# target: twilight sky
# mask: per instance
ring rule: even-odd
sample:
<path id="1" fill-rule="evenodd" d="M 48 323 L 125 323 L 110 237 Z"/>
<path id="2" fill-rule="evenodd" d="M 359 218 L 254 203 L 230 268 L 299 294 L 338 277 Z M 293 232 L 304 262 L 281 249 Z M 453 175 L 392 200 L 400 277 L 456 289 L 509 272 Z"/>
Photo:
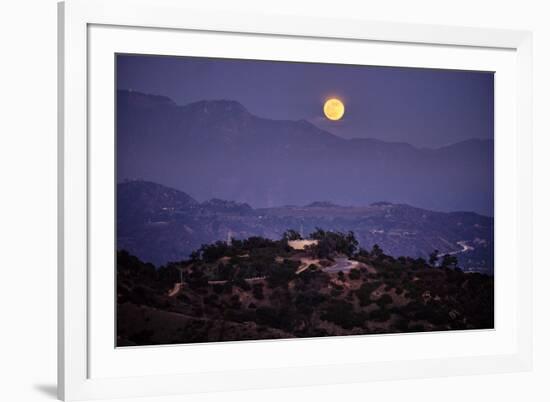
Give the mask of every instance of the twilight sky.
<path id="1" fill-rule="evenodd" d="M 238 101 L 256 116 L 274 119 L 306 119 L 320 127 L 345 138 L 373 138 L 389 141 L 407 142 L 418 147 L 435 148 L 473 138 L 487 139 L 493 138 L 494 76 L 492 72 L 482 72 L 321 64 L 162 56 L 117 55 L 117 89 L 127 89 L 169 97 L 181 105 L 202 100 L 227 99 Z M 341 121 L 330 121 L 324 117 L 322 107 L 325 100 L 333 95 L 344 102 L 347 111 Z"/>

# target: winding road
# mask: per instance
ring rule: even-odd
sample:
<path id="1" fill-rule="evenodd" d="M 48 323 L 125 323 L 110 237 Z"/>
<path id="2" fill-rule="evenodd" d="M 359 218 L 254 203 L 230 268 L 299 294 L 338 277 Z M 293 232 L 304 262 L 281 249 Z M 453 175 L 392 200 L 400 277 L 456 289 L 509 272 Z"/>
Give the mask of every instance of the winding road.
<path id="1" fill-rule="evenodd" d="M 474 247 L 467 244 L 467 241 L 459 241 L 455 243 L 463 248 L 462 249 L 450 252 L 437 254 L 439 255 L 437 256 L 440 258 L 447 254 L 450 255 L 454 255 L 459 254 L 470 251 L 474 250 Z"/>

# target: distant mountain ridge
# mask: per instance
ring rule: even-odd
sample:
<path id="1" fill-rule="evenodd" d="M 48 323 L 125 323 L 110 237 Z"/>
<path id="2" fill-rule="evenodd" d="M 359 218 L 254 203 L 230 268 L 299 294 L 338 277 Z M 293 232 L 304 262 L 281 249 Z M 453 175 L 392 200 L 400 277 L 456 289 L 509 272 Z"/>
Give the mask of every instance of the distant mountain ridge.
<path id="1" fill-rule="evenodd" d="M 142 259 L 159 265 L 188 258 L 189 254 L 204 244 L 209 244 L 219 240 L 225 241 L 229 237 L 244 239 L 255 235 L 278 240 L 287 229 L 302 230 L 305 236 L 318 228 L 336 231 L 354 231 L 361 246 L 369 250 L 374 244 L 378 244 L 389 254 L 395 256 L 426 257 L 436 249 L 443 253 L 454 253 L 459 259 L 462 268 L 492 273 L 493 261 L 493 218 L 470 212 L 441 213 L 417 208 L 408 205 L 379 202 L 364 207 L 342 206 L 324 202 L 315 202 L 305 206 L 284 206 L 273 208 L 253 208 L 247 204 L 215 199 L 200 203 L 183 192 L 147 181 L 128 181 L 117 184 L 117 248 L 126 250 Z M 468 251 L 462 252 L 464 245 L 468 245 Z"/>
<path id="2" fill-rule="evenodd" d="M 405 143 L 392 143 L 371 139 L 346 139 L 338 137 L 304 120 L 295 121 L 271 120 L 252 115 L 238 102 L 229 100 L 201 101 L 182 106 L 165 97 L 120 90 L 117 94 L 117 175 L 119 181 L 129 178 L 141 178 L 188 191 L 201 200 L 216 198 L 246 203 L 256 208 L 283 205 L 304 205 L 321 200 L 341 205 L 368 205 L 379 200 L 414 205 L 431 210 L 448 211 L 474 211 L 487 215 L 493 215 L 493 140 L 470 140 L 437 149 L 419 149 Z"/>

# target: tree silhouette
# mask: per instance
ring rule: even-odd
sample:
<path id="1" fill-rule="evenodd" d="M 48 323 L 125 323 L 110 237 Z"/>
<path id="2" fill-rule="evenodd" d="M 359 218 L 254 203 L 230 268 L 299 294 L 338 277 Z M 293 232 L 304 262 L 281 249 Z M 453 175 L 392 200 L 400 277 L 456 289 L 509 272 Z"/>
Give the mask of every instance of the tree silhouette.
<path id="1" fill-rule="evenodd" d="M 446 253 L 443 257 L 441 265 L 442 268 L 446 268 L 453 269 L 458 267 L 458 259 L 454 256 L 447 254 Z"/>
<path id="2" fill-rule="evenodd" d="M 282 240 L 289 241 L 300 240 L 303 238 L 302 237 L 299 232 L 296 231 L 292 229 L 288 229 L 290 230 L 287 230 L 283 233 Z"/>
<path id="3" fill-rule="evenodd" d="M 378 258 L 383 256 L 384 254 L 382 249 L 378 244 L 374 244 L 374 245 L 372 248 L 371 253 L 370 253 L 373 258 Z"/>
<path id="4" fill-rule="evenodd" d="M 435 267 L 438 261 L 439 257 L 439 250 L 435 249 L 432 253 L 429 254 L 429 264 L 434 267 Z"/>

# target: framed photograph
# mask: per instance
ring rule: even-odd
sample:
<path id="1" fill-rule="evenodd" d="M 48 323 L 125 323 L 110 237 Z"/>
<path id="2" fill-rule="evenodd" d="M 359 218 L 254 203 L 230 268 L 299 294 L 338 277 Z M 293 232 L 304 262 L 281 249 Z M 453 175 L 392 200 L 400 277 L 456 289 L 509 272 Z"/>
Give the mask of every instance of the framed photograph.
<path id="1" fill-rule="evenodd" d="M 531 366 L 531 38 L 530 32 L 284 16 L 217 13 L 186 9 L 177 1 L 72 0 L 59 4 L 59 394 L 65 400 L 166 395 L 170 394 L 528 370 Z"/>

